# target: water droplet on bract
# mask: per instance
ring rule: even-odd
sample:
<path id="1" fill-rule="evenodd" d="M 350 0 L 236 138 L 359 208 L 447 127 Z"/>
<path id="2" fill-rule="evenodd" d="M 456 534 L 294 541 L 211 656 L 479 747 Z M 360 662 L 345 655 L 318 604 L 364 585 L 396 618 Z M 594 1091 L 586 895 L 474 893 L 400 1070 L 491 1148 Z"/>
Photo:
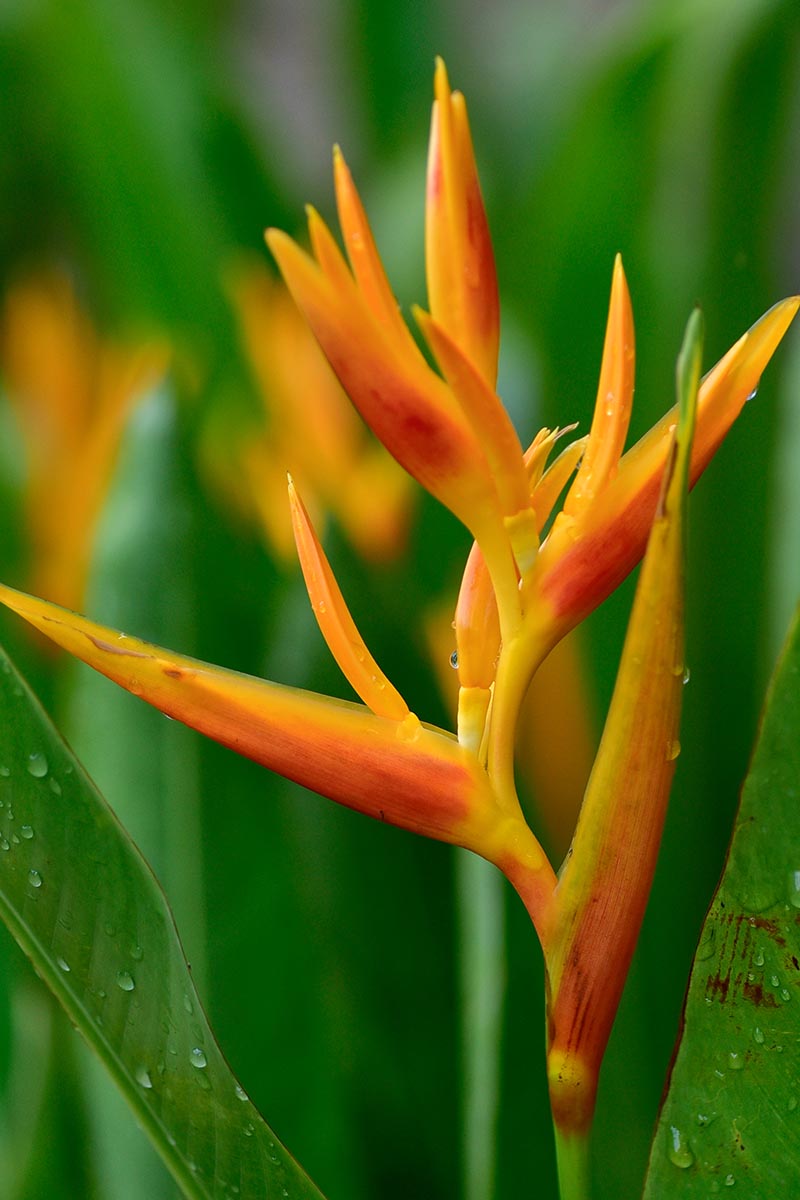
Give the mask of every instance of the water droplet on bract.
<path id="1" fill-rule="evenodd" d="M 38 888 L 42 887 L 43 879 L 39 871 L 35 869 L 31 869 L 28 874 L 28 881 L 31 887 Z"/>
<path id="2" fill-rule="evenodd" d="M 745 404 L 755 399 L 758 393 L 758 384 L 749 394 L 746 399 Z"/>
<path id="3" fill-rule="evenodd" d="M 135 1069 L 135 1077 L 137 1082 L 145 1089 L 152 1089 L 153 1086 L 151 1077 L 148 1070 L 143 1065 Z"/>
<path id="4" fill-rule="evenodd" d="M 62 790 L 61 786 L 59 782 L 55 777 L 51 777 L 49 784 L 50 789 L 54 794 L 59 796 L 62 794 Z"/>
<path id="5" fill-rule="evenodd" d="M 26 765 L 29 774 L 36 778 L 42 778 L 46 776 L 48 771 L 48 761 L 43 753 L 35 752 L 29 755 Z"/>
<path id="6" fill-rule="evenodd" d="M 457 670 L 459 665 L 458 652 L 459 651 L 455 650 L 451 653 L 449 660 L 450 665 L 453 669 Z"/>
<path id="7" fill-rule="evenodd" d="M 670 744 L 667 751 L 667 761 L 675 761 L 679 755 L 681 750 L 681 745 L 679 739 L 674 739 Z"/>
<path id="8" fill-rule="evenodd" d="M 682 677 L 682 682 L 684 686 L 690 682 L 691 676 L 691 670 L 687 665 L 684 669 Z"/>
<path id="9" fill-rule="evenodd" d="M 320 615 L 324 615 L 326 612 L 326 605 L 325 601 L 319 601 L 317 608 L 317 610 Z"/>
<path id="10" fill-rule="evenodd" d="M 682 1132 L 676 1126 L 670 1126 L 668 1133 L 668 1157 L 675 1166 L 681 1169 L 686 1169 L 694 1164 L 694 1156 L 687 1140 Z"/>
<path id="11" fill-rule="evenodd" d="M 60 969 L 66 973 L 69 973 L 71 969 L 67 962 L 62 957 L 58 956 L 56 958 L 56 962 Z"/>
<path id="12" fill-rule="evenodd" d="M 20 829 L 20 833 L 22 838 L 29 840 L 34 837 L 34 831 L 31 825 L 23 824 Z"/>
<path id="13" fill-rule="evenodd" d="M 745 1065 L 744 1056 L 737 1052 L 733 1051 L 728 1054 L 728 1065 L 730 1069 L 735 1071 L 742 1070 Z"/>
<path id="14" fill-rule="evenodd" d="M 697 961 L 704 961 L 712 957 L 715 951 L 716 935 L 715 927 L 711 924 L 707 924 L 702 933 L 696 954 Z"/>
<path id="15" fill-rule="evenodd" d="M 758 1044 L 763 1044 L 765 1040 L 765 1035 L 763 1031 L 760 1027 L 756 1026 L 753 1030 L 753 1040 Z"/>
<path id="16" fill-rule="evenodd" d="M 192 1066 L 199 1069 L 205 1068 L 207 1065 L 207 1058 L 201 1047 L 194 1047 L 190 1054 L 190 1061 Z"/>
<path id="17" fill-rule="evenodd" d="M 120 989 L 127 992 L 133 991 L 135 987 L 135 981 L 129 972 L 123 970 L 118 973 L 116 979 L 117 984 Z"/>
<path id="18" fill-rule="evenodd" d="M 238 1083 L 235 1086 L 235 1093 L 237 1097 L 240 1101 L 246 1102 L 250 1099 L 245 1092 Z"/>

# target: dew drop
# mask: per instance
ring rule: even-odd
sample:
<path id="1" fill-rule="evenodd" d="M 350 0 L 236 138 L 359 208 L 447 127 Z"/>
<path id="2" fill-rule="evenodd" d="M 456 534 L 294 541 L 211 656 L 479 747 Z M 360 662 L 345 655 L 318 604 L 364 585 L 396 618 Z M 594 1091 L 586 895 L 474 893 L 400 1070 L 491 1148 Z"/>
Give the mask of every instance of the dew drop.
<path id="1" fill-rule="evenodd" d="M 694 1163 L 694 1156 L 687 1140 L 682 1132 L 676 1126 L 670 1126 L 668 1133 L 668 1157 L 675 1166 L 681 1169 L 686 1169 Z"/>
<path id="2" fill-rule="evenodd" d="M 728 1056 L 728 1065 L 731 1070 L 738 1071 L 743 1069 L 745 1065 L 744 1056 L 735 1051 L 731 1051 Z"/>
<path id="3" fill-rule="evenodd" d="M 780 990 L 780 996 L 785 1003 L 791 999 L 791 994 L 789 990 L 785 987 Z"/>
<path id="4" fill-rule="evenodd" d="M 747 403 L 755 399 L 758 393 L 758 385 L 748 395 L 745 402 Z"/>
<path id="5" fill-rule="evenodd" d="M 58 796 L 62 795 L 62 790 L 61 785 L 55 777 L 51 777 L 49 781 L 49 786 L 52 793 Z"/>
<path id="6" fill-rule="evenodd" d="M 23 824 L 20 829 L 20 833 L 22 838 L 29 840 L 34 837 L 34 831 L 32 827 L 28 824 Z"/>
<path id="7" fill-rule="evenodd" d="M 58 956 L 56 958 L 56 962 L 60 969 L 66 973 L 70 973 L 71 969 L 68 963 L 62 957 Z"/>
<path id="8" fill-rule="evenodd" d="M 183 1005 L 186 1012 L 191 1015 L 195 1011 L 191 1000 L 188 994 L 184 994 L 183 1001 Z"/>
<path id="9" fill-rule="evenodd" d="M 732 1173 L 725 1176 L 725 1186 L 730 1187 L 734 1186 L 735 1182 L 735 1178 Z"/>
<path id="10" fill-rule="evenodd" d="M 39 871 L 35 869 L 31 869 L 28 874 L 28 881 L 31 887 L 38 888 L 42 887 L 43 879 Z"/>
<path id="11" fill-rule="evenodd" d="M 35 752 L 29 755 L 26 766 L 29 774 L 36 778 L 42 778 L 46 776 L 48 772 L 48 761 L 43 753 Z"/>
<path id="12" fill-rule="evenodd" d="M 205 1068 L 207 1065 L 207 1059 L 205 1054 L 201 1047 L 194 1047 L 190 1054 L 190 1059 L 191 1065 L 199 1069 Z"/>
<path id="13" fill-rule="evenodd" d="M 795 870 L 790 873 L 789 892 L 789 900 L 791 905 L 795 908 L 800 909 L 800 870 Z"/>
<path id="14" fill-rule="evenodd" d="M 117 984 L 120 989 L 127 992 L 133 991 L 135 987 L 135 981 L 128 971 L 123 970 L 118 973 L 116 979 Z"/>
<path id="15" fill-rule="evenodd" d="M 449 660 L 450 666 L 455 670 L 457 670 L 459 665 L 458 652 L 459 651 L 455 650 L 451 653 Z"/>
<path id="16" fill-rule="evenodd" d="M 235 1093 L 238 1099 L 243 1102 L 247 1102 L 249 1098 L 245 1092 L 238 1083 L 235 1086 Z"/>
<path id="17" fill-rule="evenodd" d="M 755 966 L 760 967 L 764 967 L 765 959 L 763 951 L 760 947 L 754 957 L 753 961 Z"/>
<path id="18" fill-rule="evenodd" d="M 702 933 L 696 954 L 697 961 L 704 961 L 712 957 L 715 951 L 716 935 L 715 927 L 711 924 L 707 924 Z"/>
<path id="19" fill-rule="evenodd" d="M 684 669 L 682 676 L 682 682 L 684 686 L 690 682 L 691 676 L 691 671 L 688 665 Z"/>
<path id="20" fill-rule="evenodd" d="M 20 837 L 14 832 L 11 836 L 11 842 L 15 845 L 20 845 Z"/>
<path id="21" fill-rule="evenodd" d="M 149 1071 L 143 1066 L 138 1066 L 135 1071 L 135 1077 L 137 1082 L 145 1089 L 152 1089 L 153 1085 Z"/>
<path id="22" fill-rule="evenodd" d="M 681 745 L 679 739 L 674 739 L 668 747 L 667 754 L 667 761 L 675 761 L 679 755 L 681 750 Z"/>
<path id="23" fill-rule="evenodd" d="M 4 766 L 0 766 L 0 777 L 4 778 L 8 778 L 10 775 L 10 770 L 7 766 L 3 765 Z"/>
<path id="24" fill-rule="evenodd" d="M 765 1040 L 765 1035 L 763 1031 L 760 1027 L 756 1026 L 753 1030 L 753 1040 L 758 1044 L 763 1044 Z"/>
<path id="25" fill-rule="evenodd" d="M 780 987 L 780 979 L 777 974 L 773 973 L 770 977 L 770 983 L 772 987 L 776 989 Z"/>
<path id="26" fill-rule="evenodd" d="M 252 1137 L 255 1131 L 255 1127 L 250 1123 L 248 1123 L 243 1130 L 245 1137 Z"/>
<path id="27" fill-rule="evenodd" d="M 10 848 L 10 844 L 6 838 L 0 835 L 0 849 L 7 852 Z"/>
<path id="28" fill-rule="evenodd" d="M 133 943 L 130 947 L 130 955 L 137 962 L 143 960 L 144 953 L 140 945 Z"/>

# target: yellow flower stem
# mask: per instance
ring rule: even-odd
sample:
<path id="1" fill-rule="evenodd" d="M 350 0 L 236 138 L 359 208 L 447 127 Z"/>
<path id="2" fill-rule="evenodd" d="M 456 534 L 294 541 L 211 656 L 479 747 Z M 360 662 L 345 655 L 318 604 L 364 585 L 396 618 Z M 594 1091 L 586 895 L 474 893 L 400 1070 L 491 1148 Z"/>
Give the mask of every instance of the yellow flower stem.
<path id="1" fill-rule="evenodd" d="M 488 772 L 499 801 L 507 811 L 520 810 L 516 792 L 514 772 L 515 735 L 521 705 L 533 674 L 545 657 L 550 648 L 538 628 L 526 623 L 510 638 L 503 637 L 497 668 L 490 721 L 487 761 Z"/>

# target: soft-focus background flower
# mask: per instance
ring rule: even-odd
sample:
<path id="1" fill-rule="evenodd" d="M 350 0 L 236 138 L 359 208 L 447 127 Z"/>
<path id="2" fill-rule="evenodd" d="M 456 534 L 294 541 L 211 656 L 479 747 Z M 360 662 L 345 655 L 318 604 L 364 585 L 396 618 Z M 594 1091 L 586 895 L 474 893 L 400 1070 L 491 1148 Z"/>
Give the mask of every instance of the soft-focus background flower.
<path id="1" fill-rule="evenodd" d="M 445 55 L 452 83 L 466 93 L 497 257 L 503 308 L 500 389 L 525 443 L 540 425 L 590 422 L 614 255 L 622 251 L 635 307 L 638 366 L 632 437 L 642 432 L 672 403 L 674 361 L 687 314 L 697 300 L 705 307 L 709 365 L 773 302 L 800 286 L 800 13 L 795 0 L 570 0 L 482 4 L 453 0 L 283 0 L 175 5 L 162 0 L 9 0 L 0 7 L 0 269 L 3 312 L 21 284 L 58 275 L 102 346 L 169 348 L 169 370 L 147 372 L 114 452 L 73 482 L 77 493 L 110 479 L 100 515 L 84 532 L 92 554 L 80 604 L 96 618 L 216 663 L 347 696 L 315 626 L 298 571 L 282 554 L 273 476 L 282 469 L 267 452 L 307 425 L 310 448 L 323 415 L 307 384 L 316 368 L 297 361 L 299 419 L 288 420 L 253 351 L 256 299 L 245 308 L 232 280 L 242 261 L 268 263 L 261 236 L 266 224 L 298 231 L 307 199 L 332 218 L 331 143 L 341 142 L 365 200 L 388 271 L 402 304 L 424 299 L 422 236 L 425 159 L 434 54 Z M 331 1199 L 462 1196 L 462 950 L 454 852 L 341 810 L 207 744 L 76 665 L 55 662 L 4 618 L 3 637 L 161 878 L 223 1049 L 256 1104 Z M 699 924 L 721 864 L 768 674 L 800 585 L 800 340 L 793 333 L 690 503 L 687 689 L 681 755 L 656 887 L 602 1079 L 596 1137 L 598 1200 L 637 1195 Z M 0 939 L 0 1161 L 12 1164 L 9 1197 L 171 1198 L 175 1186 L 6 935 Z M 446 722 L 447 618 L 469 543 L 464 530 L 428 498 L 390 482 L 360 434 L 346 433 L 347 453 L 330 452 L 343 480 L 313 479 L 316 506 L 329 513 L 325 545 L 367 643 L 414 710 L 429 721 Z M 506 945 L 497 1198 L 555 1191 L 544 1079 L 540 955 L 521 903 L 505 894 Z M 565 838 L 553 798 L 578 786 L 593 729 L 610 693 L 631 593 L 629 584 L 589 621 L 579 642 L 589 689 L 581 710 L 572 654 L 552 674 L 560 705 L 537 699 L 530 712 L 563 713 L 563 727 L 526 744 L 520 762 L 548 808 L 539 824 L 554 843 Z M 31 475 L 39 471 L 4 322 L 0 366 L 0 577 L 24 588 L 45 576 L 31 510 Z M 392 508 L 371 563 L 361 557 L 382 504 Z M 256 495 L 258 454 L 264 455 L 264 496 Z M 364 496 L 364 524 L 344 488 Z M 264 347 L 275 335 L 264 304 Z"/>

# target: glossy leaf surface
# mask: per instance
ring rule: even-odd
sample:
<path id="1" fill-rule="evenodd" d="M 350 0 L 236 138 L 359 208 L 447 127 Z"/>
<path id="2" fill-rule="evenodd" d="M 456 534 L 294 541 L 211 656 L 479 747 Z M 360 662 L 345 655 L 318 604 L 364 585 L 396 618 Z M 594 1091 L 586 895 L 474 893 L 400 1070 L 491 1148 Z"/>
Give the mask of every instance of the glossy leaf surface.
<path id="1" fill-rule="evenodd" d="M 234 1078 L 208 1026 L 165 898 L 143 858 L 55 731 L 4 654 L 0 662 L 0 910 L 6 923 L 72 1021 L 103 1062 L 187 1197 L 206 1200 L 238 1196 L 255 1200 L 319 1200 L 319 1192 L 273 1135 Z"/>
<path id="2" fill-rule="evenodd" d="M 651 1157 L 645 1198 L 703 1198 L 735 1188 L 751 1200 L 775 1200 L 800 1194 L 800 791 L 800 617 L 799 613 L 775 675 L 767 702 L 761 732 L 744 788 L 726 868 L 704 925 L 693 968 L 685 1010 L 683 1031 Z"/>

